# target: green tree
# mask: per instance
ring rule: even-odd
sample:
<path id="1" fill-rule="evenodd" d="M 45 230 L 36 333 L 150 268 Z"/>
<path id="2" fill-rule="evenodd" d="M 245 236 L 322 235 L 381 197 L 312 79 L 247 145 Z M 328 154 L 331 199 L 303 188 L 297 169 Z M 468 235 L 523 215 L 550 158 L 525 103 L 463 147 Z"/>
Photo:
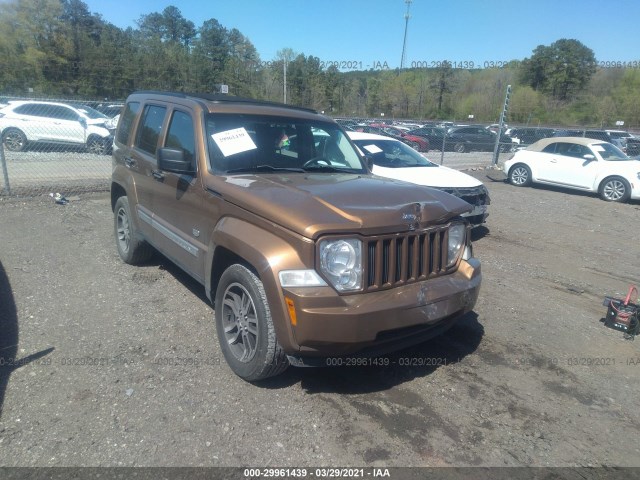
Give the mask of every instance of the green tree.
<path id="1" fill-rule="evenodd" d="M 585 89 L 596 70 L 596 61 L 593 51 L 575 39 L 560 39 L 549 46 L 539 45 L 533 52 L 533 56 L 522 61 L 520 75 L 521 82 L 532 87 L 534 90 L 549 94 L 554 98 L 563 101 L 568 100 Z"/>
<path id="2" fill-rule="evenodd" d="M 436 99 L 438 114 L 444 114 L 443 108 L 446 97 L 453 91 L 455 80 L 455 75 L 451 63 L 448 61 L 443 61 L 440 67 L 435 69 L 435 76 L 432 82 L 431 86 Z"/>

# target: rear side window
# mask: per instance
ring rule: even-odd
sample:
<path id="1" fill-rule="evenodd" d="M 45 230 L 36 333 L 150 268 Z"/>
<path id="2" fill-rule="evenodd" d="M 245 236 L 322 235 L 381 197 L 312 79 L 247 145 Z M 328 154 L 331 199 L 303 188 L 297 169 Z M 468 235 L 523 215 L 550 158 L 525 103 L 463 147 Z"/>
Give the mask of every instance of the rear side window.
<path id="1" fill-rule="evenodd" d="M 158 143 L 158 139 L 163 125 L 166 112 L 166 107 L 149 105 L 145 107 L 138 132 L 135 145 L 139 148 L 153 155 L 155 155 Z"/>
<path id="2" fill-rule="evenodd" d="M 21 115 L 38 116 L 44 117 L 48 115 L 47 114 L 45 106 L 40 104 L 24 104 L 15 108 L 14 112 Z"/>
<path id="3" fill-rule="evenodd" d="M 195 157 L 195 146 L 193 122 L 190 115 L 181 111 L 175 111 L 172 116 L 165 144 L 165 147 L 179 149 L 183 150 L 185 160 L 189 160 L 192 164 Z"/>
<path id="4" fill-rule="evenodd" d="M 119 126 L 116 138 L 119 143 L 126 144 L 128 143 L 133 125 L 133 123 L 140 106 L 139 102 L 132 102 L 127 104 L 125 108 L 119 121 Z"/>

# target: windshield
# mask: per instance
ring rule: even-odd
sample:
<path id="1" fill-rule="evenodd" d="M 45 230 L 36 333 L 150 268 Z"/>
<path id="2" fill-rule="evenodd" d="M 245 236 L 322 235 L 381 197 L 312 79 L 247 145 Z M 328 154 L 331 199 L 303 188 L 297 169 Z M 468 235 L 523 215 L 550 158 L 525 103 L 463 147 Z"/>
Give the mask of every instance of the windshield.
<path id="1" fill-rule="evenodd" d="M 226 174 L 287 171 L 292 172 L 311 172 L 315 171 L 357 173 L 367 173 L 358 153 L 338 125 L 327 122 L 316 122 L 295 118 L 243 115 L 209 114 L 206 120 L 206 127 L 211 166 L 216 173 Z"/>
<path id="2" fill-rule="evenodd" d="M 107 119 L 108 117 L 102 113 L 88 106 L 80 104 L 72 104 L 72 106 L 78 110 L 91 119 Z"/>
<path id="3" fill-rule="evenodd" d="M 603 143 L 591 145 L 591 147 L 594 151 L 598 152 L 603 159 L 607 161 L 611 161 L 630 160 L 630 158 L 619 149 L 619 148 L 612 144 L 603 142 Z"/>
<path id="4" fill-rule="evenodd" d="M 354 143 L 360 148 L 362 152 L 372 157 L 374 165 L 387 168 L 426 167 L 435 167 L 436 165 L 402 142 L 394 140 L 354 140 Z"/>

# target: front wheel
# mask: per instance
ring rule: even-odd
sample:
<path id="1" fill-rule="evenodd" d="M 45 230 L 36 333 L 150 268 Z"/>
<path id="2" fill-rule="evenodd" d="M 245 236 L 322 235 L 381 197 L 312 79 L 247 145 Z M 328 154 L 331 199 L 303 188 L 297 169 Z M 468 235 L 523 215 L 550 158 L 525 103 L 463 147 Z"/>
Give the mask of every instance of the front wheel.
<path id="1" fill-rule="evenodd" d="M 289 365 L 287 358 L 277 340 L 269 307 L 263 285 L 259 278 L 243 265 L 235 264 L 226 269 L 220 278 L 215 297 L 215 317 L 217 334 L 222 352 L 232 371 L 240 377 L 248 381 L 258 381 L 282 373 Z"/>
<path id="2" fill-rule="evenodd" d="M 454 147 L 454 151 L 458 153 L 462 153 L 466 152 L 466 145 L 463 143 L 456 143 Z"/>
<path id="3" fill-rule="evenodd" d="M 529 186 L 531 183 L 531 171 L 527 165 L 521 164 L 516 164 L 509 172 L 508 178 L 510 183 L 515 186 Z"/>
<path id="4" fill-rule="evenodd" d="M 27 141 L 26 135 L 21 131 L 12 127 L 11 129 L 6 130 L 2 137 L 5 147 L 9 151 L 20 152 L 26 149 Z"/>
<path id="5" fill-rule="evenodd" d="M 629 199 L 631 192 L 629 183 L 623 177 L 611 177 L 604 180 L 601 184 L 599 190 L 599 194 L 602 199 L 606 201 L 617 202 L 624 202 Z"/>
<path id="6" fill-rule="evenodd" d="M 153 253 L 152 247 L 144 241 L 139 239 L 132 221 L 129 203 L 127 197 L 123 196 L 116 201 L 114 212 L 114 230 L 118 254 L 125 263 L 133 265 L 139 264 L 149 259 Z"/>

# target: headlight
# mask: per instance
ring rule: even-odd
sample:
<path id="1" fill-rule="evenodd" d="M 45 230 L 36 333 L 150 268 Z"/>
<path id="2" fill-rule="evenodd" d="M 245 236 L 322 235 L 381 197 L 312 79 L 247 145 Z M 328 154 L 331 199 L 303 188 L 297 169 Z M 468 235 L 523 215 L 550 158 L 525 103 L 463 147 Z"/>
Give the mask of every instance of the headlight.
<path id="1" fill-rule="evenodd" d="M 457 261 L 462 250 L 465 246 L 466 228 L 464 224 L 454 224 L 449 228 L 448 237 L 448 262 L 447 267 L 453 266 Z"/>
<path id="2" fill-rule="evenodd" d="M 323 240 L 320 244 L 320 267 L 321 271 L 329 281 L 334 288 L 340 292 L 358 290 L 362 287 L 362 244 L 360 240 L 354 239 L 340 239 L 338 240 Z"/>

